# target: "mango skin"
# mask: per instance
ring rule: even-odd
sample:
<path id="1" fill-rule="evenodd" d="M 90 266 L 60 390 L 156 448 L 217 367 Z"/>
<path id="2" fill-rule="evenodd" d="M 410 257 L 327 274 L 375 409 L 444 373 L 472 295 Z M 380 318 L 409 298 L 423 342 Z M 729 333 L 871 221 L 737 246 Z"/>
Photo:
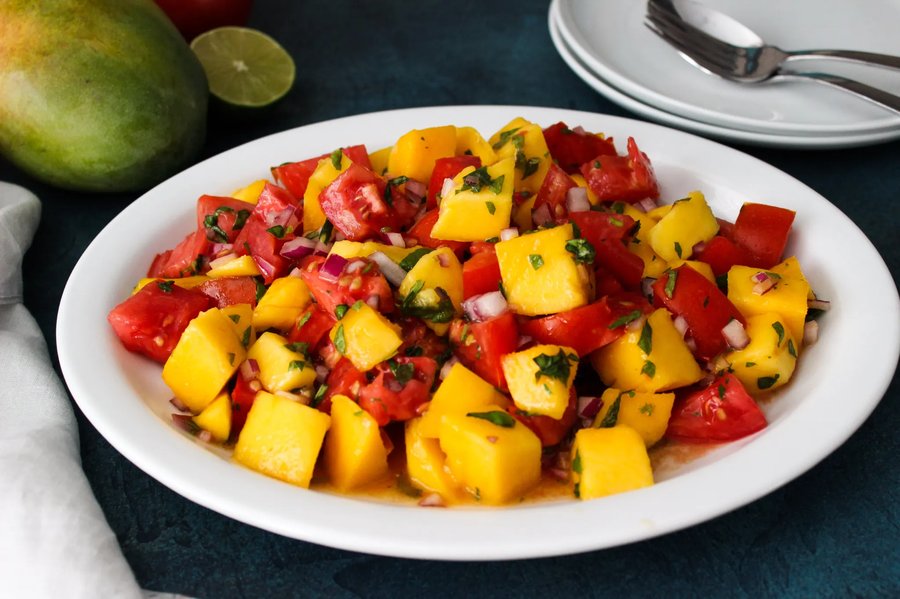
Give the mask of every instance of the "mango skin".
<path id="1" fill-rule="evenodd" d="M 209 88 L 203 68 L 174 26 L 151 0 L 6 0 L 0 4 L 0 154 L 35 178 L 65 189 L 101 192 L 144 191 L 184 167 L 196 156 L 204 140 Z"/>

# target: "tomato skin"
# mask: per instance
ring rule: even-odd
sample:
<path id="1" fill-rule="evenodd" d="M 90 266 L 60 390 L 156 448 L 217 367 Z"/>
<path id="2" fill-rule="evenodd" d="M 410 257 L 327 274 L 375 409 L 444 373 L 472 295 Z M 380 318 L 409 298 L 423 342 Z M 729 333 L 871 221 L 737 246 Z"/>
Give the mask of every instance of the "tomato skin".
<path id="1" fill-rule="evenodd" d="M 616 155 L 616 150 L 612 139 L 605 139 L 588 132 L 571 130 L 564 122 L 559 122 L 544 129 L 543 134 L 552 158 L 553 158 L 566 173 L 571 174 L 579 172 L 581 165 L 601 155 Z"/>
<path id="2" fill-rule="evenodd" d="M 708 360 L 727 350 L 729 345 L 722 334 L 722 328 L 734 318 L 746 326 L 746 321 L 743 316 L 721 290 L 697 271 L 688 265 L 683 265 L 674 270 L 663 273 L 652 286 L 655 305 L 665 307 L 674 314 L 685 319 L 688 327 L 687 336 L 694 340 L 696 347 L 694 354 L 704 360 Z M 670 298 L 665 288 L 674 274 L 675 279 Z"/>
<path id="3" fill-rule="evenodd" d="M 694 253 L 692 258 L 709 264 L 716 277 L 726 274 L 733 265 L 749 265 L 751 258 L 748 252 L 728 238 L 717 234 Z"/>
<path id="4" fill-rule="evenodd" d="M 221 196 L 203 195 L 197 201 L 197 227 L 199 231 L 203 231 L 207 239 L 215 243 L 233 243 L 245 221 L 254 209 L 254 205 L 234 198 Z M 235 228 L 236 223 L 240 226 Z"/>
<path id="5" fill-rule="evenodd" d="M 382 363 L 375 368 L 377 374 L 374 380 L 359 390 L 359 405 L 373 416 L 381 427 L 392 421 L 404 421 L 418 416 L 420 407 L 429 401 L 432 387 L 437 369 L 437 361 L 427 357 L 399 357 L 394 360 L 399 365 L 412 365 L 414 369 L 412 378 L 402 384 L 397 380 L 387 363 Z"/>
<path id="6" fill-rule="evenodd" d="M 501 274 L 498 260 L 495 252 L 483 251 L 472 255 L 470 259 L 463 263 L 463 295 L 465 300 L 473 296 L 498 290 L 501 279 Z"/>
<path id="7" fill-rule="evenodd" d="M 252 277 L 246 276 L 225 277 L 208 280 L 198 286 L 199 290 L 210 298 L 216 307 L 221 308 L 232 305 L 245 303 L 255 307 L 257 303 L 256 297 L 257 291 L 256 281 Z"/>
<path id="8" fill-rule="evenodd" d="M 395 321 L 401 328 L 401 335 L 403 342 L 398 351 L 398 355 L 409 355 L 407 351 L 419 352 L 409 348 L 418 347 L 421 351 L 421 355 L 432 358 L 436 360 L 445 354 L 449 347 L 449 343 L 445 337 L 439 336 L 429 329 L 421 319 L 403 316 Z"/>
<path id="9" fill-rule="evenodd" d="M 307 343 L 310 349 L 314 350 L 332 327 L 336 321 L 336 317 L 331 313 L 326 312 L 317 305 L 310 305 L 301 315 L 288 333 L 287 337 L 290 342 L 294 343 L 298 342 L 303 343 Z"/>
<path id="10" fill-rule="evenodd" d="M 552 163 L 537 194 L 533 208 L 536 209 L 543 205 L 548 205 L 552 218 L 558 222 L 562 222 L 568 217 L 567 200 L 568 190 L 578 186 L 575 182 L 561 167 Z"/>
<path id="11" fill-rule="evenodd" d="M 523 411 L 518 409 L 514 404 L 509 406 L 508 412 L 537 435 L 543 447 L 551 447 L 559 444 L 566 436 L 574 424 L 577 416 L 577 393 L 573 386 L 570 391 L 569 402 L 561 418 L 557 419 L 542 415 L 530 415 Z"/>
<path id="12" fill-rule="evenodd" d="M 659 195 L 659 187 L 649 159 L 645 154 L 641 152 L 633 138 L 629 137 L 627 145 L 628 156 L 600 155 L 582 165 L 581 172 L 591 189 L 600 201 L 623 201 L 632 203 L 647 198 L 657 199 Z"/>
<path id="13" fill-rule="evenodd" d="M 322 210 L 330 222 L 348 239 L 354 241 L 363 241 L 376 235 L 384 227 L 394 228 L 395 220 L 384 198 L 386 184 L 383 179 L 362 166 L 353 163 L 320 193 L 319 199 Z"/>
<path id="14" fill-rule="evenodd" d="M 286 189 L 267 183 L 260 194 L 256 205 L 234 242 L 234 250 L 237 255 L 250 255 L 258 267 L 267 285 L 287 272 L 290 262 L 279 254 L 281 247 L 291 236 L 278 237 L 272 230 L 273 222 L 283 223 L 285 229 L 295 229 L 299 222 L 296 212 L 297 200 Z"/>
<path id="15" fill-rule="evenodd" d="M 154 0 L 188 42 L 200 34 L 215 28 L 226 26 L 245 26 L 248 22 L 253 4 L 252 0 Z"/>
<path id="16" fill-rule="evenodd" d="M 331 409 L 331 398 L 335 395 L 340 394 L 356 400 L 360 391 L 368 382 L 365 374 L 357 370 L 348 359 L 340 357 L 329 372 L 325 382 L 327 388 L 323 400 L 315 407 L 323 412 L 330 413 Z"/>
<path id="17" fill-rule="evenodd" d="M 507 312 L 485 321 L 468 323 L 461 319 L 454 320 L 451 324 L 449 336 L 454 353 L 465 366 L 493 385 L 504 390 L 508 388 L 502 368 L 501 361 L 502 356 L 517 350 L 519 343 L 519 332 L 516 319 L 512 312 Z"/>
<path id="18" fill-rule="evenodd" d="M 354 260 L 365 260 L 368 264 L 355 274 L 342 274 L 335 283 L 324 279 L 321 274 L 321 267 L 327 258 L 321 256 L 311 256 L 304 261 L 300 273 L 301 279 L 305 282 L 320 308 L 332 316 L 339 304 L 350 306 L 358 300 L 367 301 L 373 296 L 378 297 L 378 310 L 384 314 L 392 313 L 395 308 L 393 291 L 375 263 L 363 258 L 358 258 Z M 362 273 L 370 263 L 371 267 L 368 272 Z M 353 283 L 359 278 L 359 284 Z"/>
<path id="19" fill-rule="evenodd" d="M 230 439 L 236 440 L 246 421 L 249 412 L 255 400 L 256 394 L 261 389 L 261 385 L 257 379 L 246 380 L 242 375 L 238 374 L 235 378 L 235 382 L 231 391 L 232 419 Z"/>
<path id="20" fill-rule="evenodd" d="M 732 374 L 725 374 L 714 380 L 709 386 L 692 392 L 677 401 L 671 415 L 666 434 L 668 438 L 684 442 L 700 443 L 733 441 L 757 432 L 767 426 L 766 418 L 753 398 L 749 395 L 741 382 Z"/>
<path id="21" fill-rule="evenodd" d="M 329 153 L 299 161 L 283 163 L 270 169 L 275 180 L 289 191 L 295 198 L 302 198 L 307 188 L 309 180 L 321 160 L 329 158 Z M 351 161 L 372 171 L 371 162 L 365 146 L 360 144 L 341 148 Z"/>
<path id="22" fill-rule="evenodd" d="M 570 213 L 569 218 L 581 233 L 581 237 L 589 241 L 596 251 L 596 264 L 614 277 L 625 289 L 636 290 L 640 288 L 644 267 L 642 259 L 628 250 L 624 242 L 628 240 L 635 221 L 627 215 L 593 211 Z"/>
<path id="23" fill-rule="evenodd" d="M 463 155 L 465 156 L 446 157 L 435 160 L 431 178 L 428 185 L 427 202 L 427 209 L 430 210 L 438 207 L 437 196 L 441 191 L 445 179 L 454 177 L 462 171 L 465 167 L 472 166 L 478 169 L 481 165 L 481 159 L 477 156 Z"/>
<path id="24" fill-rule="evenodd" d="M 624 332 L 625 326 L 609 327 L 613 323 L 636 310 L 646 314 L 652 311 L 652 307 L 644 297 L 636 293 L 626 293 L 618 296 L 607 296 L 591 304 L 543 317 L 522 320 L 519 324 L 522 334 L 530 336 L 537 342 L 571 347 L 580 356 L 584 356 L 620 337 Z"/>
<path id="25" fill-rule="evenodd" d="M 442 246 L 449 248 L 460 257 L 470 245 L 465 242 L 442 240 L 436 239 L 431 236 L 431 232 L 439 216 L 438 208 L 426 212 L 408 231 L 408 235 L 413 238 L 421 245 L 427 247 L 436 249 Z"/>
<path id="26" fill-rule="evenodd" d="M 165 284 L 158 281 L 148 284 L 112 309 L 107 318 L 114 331 L 127 350 L 142 354 L 160 363 L 165 363 L 190 321 L 200 313 L 210 308 L 212 304 L 211 299 L 197 289 L 184 289 L 173 284 Z"/>
<path id="27" fill-rule="evenodd" d="M 770 268 L 780 262 L 785 248 L 795 215 L 794 211 L 770 205 L 751 203 L 744 203 L 735 222 L 732 238 L 735 243 L 748 251 L 751 259 L 749 266 L 764 268 Z"/>
<path id="28" fill-rule="evenodd" d="M 205 234 L 200 231 L 195 231 L 186 236 L 176 247 L 157 255 L 154 259 L 148 271 L 147 276 L 153 278 L 177 278 L 199 274 L 203 269 L 203 258 L 209 255 L 211 248 L 211 244 L 206 238 Z"/>

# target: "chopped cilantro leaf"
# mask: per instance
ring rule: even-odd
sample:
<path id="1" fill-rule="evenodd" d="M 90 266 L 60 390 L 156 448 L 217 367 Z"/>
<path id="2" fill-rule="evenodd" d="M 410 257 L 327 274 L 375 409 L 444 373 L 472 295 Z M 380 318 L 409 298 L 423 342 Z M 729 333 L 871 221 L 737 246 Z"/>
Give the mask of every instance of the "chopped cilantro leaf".
<path id="1" fill-rule="evenodd" d="M 466 414 L 466 416 L 486 420 L 498 426 L 505 428 L 510 428 L 514 427 L 516 422 L 515 418 L 506 412 L 495 410 L 494 411 L 482 412 L 470 412 Z"/>

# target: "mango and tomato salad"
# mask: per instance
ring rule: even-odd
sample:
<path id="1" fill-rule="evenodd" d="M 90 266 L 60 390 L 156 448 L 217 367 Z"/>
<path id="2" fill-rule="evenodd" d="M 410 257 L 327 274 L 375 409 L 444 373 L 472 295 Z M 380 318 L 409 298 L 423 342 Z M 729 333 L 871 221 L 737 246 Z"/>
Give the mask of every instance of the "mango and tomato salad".
<path id="1" fill-rule="evenodd" d="M 733 224 L 715 216 L 699 190 L 663 203 L 649 157 L 629 137 L 622 155 L 611 138 L 560 122 L 546 128 L 518 117 L 486 139 L 474 128 L 448 125 L 409 131 L 391 146 L 371 153 L 361 144 L 271 168 L 271 178 L 255 181 L 227 196 L 204 195 L 198 199 L 195 228 L 178 245 L 157 255 L 131 295 L 109 313 L 109 321 L 125 347 L 159 362 L 178 411 L 172 418 L 207 441 L 233 448 L 233 460 L 267 475 L 304 487 L 321 482 L 341 492 L 357 492 L 386 481 L 413 488 L 422 505 L 453 505 L 467 500 L 495 506 L 522 500 L 547 476 L 564 480 L 575 497 L 590 499 L 654 484 L 648 449 L 663 443 L 717 443 L 743 438 L 767 426 L 756 400 L 789 382 L 802 348 L 816 336 L 811 314 L 828 306 L 814 295 L 795 256 L 783 256 L 795 213 L 763 203 L 746 203 Z"/>

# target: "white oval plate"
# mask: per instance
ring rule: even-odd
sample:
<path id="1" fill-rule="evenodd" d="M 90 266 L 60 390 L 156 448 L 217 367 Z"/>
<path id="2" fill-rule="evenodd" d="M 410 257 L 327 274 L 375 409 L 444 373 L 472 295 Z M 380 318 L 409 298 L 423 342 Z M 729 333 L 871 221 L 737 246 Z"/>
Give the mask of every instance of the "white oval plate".
<path id="1" fill-rule="evenodd" d="M 647 104 L 684 117 L 717 125 L 765 133 L 820 134 L 858 133 L 900 128 L 900 116 L 839 90 L 809 82 L 787 82 L 750 86 L 707 75 L 683 60 L 676 51 L 643 25 L 646 1 L 627 0 L 560 0 L 560 33 L 577 56 L 597 74 L 623 92 Z M 708 4 L 747 24 L 769 42 L 788 49 L 813 48 L 837 48 L 865 50 L 900 55 L 900 37 L 896 33 L 896 22 L 900 12 L 894 0 L 873 0 L 849 3 L 843 0 L 747 1 L 735 0 L 703 0 Z M 900 95 L 900 72 L 818 61 L 797 65 L 798 70 L 828 70 L 857 78 Z"/>
<path id="2" fill-rule="evenodd" d="M 349 550 L 402 557 L 459 560 L 493 560 L 558 555 L 609 547 L 652 537 L 704 521 L 755 500 L 805 472 L 846 440 L 872 411 L 888 386 L 900 351 L 897 291 L 880 256 L 860 231 L 833 205 L 793 178 L 745 154 L 688 134 L 639 121 L 561 109 L 493 106 L 461 106 L 399 110 L 349 117 L 297 128 L 250 142 L 197 164 L 146 193 L 116 216 L 88 247 L 71 274 L 58 309 L 57 341 L 60 364 L 71 394 L 92 424 L 119 452 L 151 476 L 192 501 L 243 522 L 290 537 Z M 488 136 L 518 115 L 545 126 L 561 120 L 614 136 L 620 146 L 632 135 L 654 163 L 666 201 L 701 188 L 718 215 L 732 220 L 745 200 L 771 202 L 798 211 L 789 251 L 799 256 L 807 276 L 821 296 L 833 301 L 833 309 L 823 318 L 820 341 L 805 351 L 793 380 L 779 398 L 764 407 L 770 426 L 755 436 L 720 448 L 678 469 L 652 487 L 599 500 L 524 504 L 502 509 L 429 509 L 343 497 L 294 487 L 239 466 L 171 426 L 168 391 L 160 380 L 160 367 L 123 349 L 105 320 L 108 311 L 126 297 L 157 251 L 173 245 L 193 228 L 195 200 L 203 193 L 226 194 L 250 181 L 268 176 L 269 166 L 321 154 L 337 147 L 364 142 L 372 151 L 389 145 L 409 129 L 448 124 L 473 126 Z"/>
<path id="3" fill-rule="evenodd" d="M 829 149 L 859 147 L 900 139 L 900 128 L 835 134 L 771 133 L 752 131 L 722 126 L 684 117 L 642 102 L 615 88 L 594 72 L 578 58 L 562 37 L 559 27 L 559 0 L 553 0 L 549 12 L 548 25 L 552 41 L 558 53 L 575 74 L 596 91 L 618 105 L 639 115 L 659 123 L 718 139 L 758 146 L 803 149 Z"/>

